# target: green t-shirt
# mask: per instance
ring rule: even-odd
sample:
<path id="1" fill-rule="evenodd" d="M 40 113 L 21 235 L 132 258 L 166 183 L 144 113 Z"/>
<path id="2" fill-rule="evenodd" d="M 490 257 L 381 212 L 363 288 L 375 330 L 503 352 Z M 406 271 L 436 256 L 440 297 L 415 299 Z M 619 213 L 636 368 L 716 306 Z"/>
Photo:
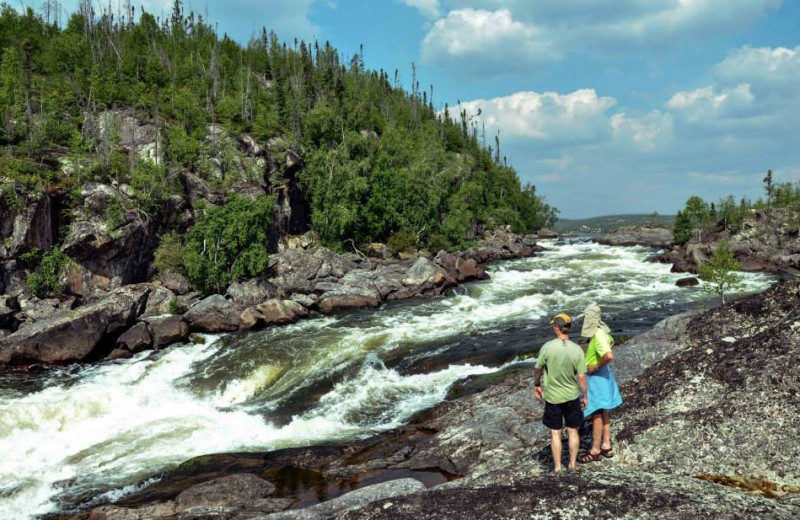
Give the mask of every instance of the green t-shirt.
<path id="1" fill-rule="evenodd" d="M 587 349 L 586 356 L 586 366 L 598 365 L 606 353 L 610 352 L 614 342 L 613 337 L 602 329 L 598 329 L 592 338 Z"/>
<path id="2" fill-rule="evenodd" d="M 545 401 L 552 404 L 558 404 L 574 400 L 580 396 L 580 388 L 577 381 L 577 374 L 586 374 L 586 364 L 583 350 L 575 343 L 569 340 L 554 339 L 544 344 L 539 353 L 536 365 L 536 369 L 544 369 L 543 388 L 543 396 Z"/>

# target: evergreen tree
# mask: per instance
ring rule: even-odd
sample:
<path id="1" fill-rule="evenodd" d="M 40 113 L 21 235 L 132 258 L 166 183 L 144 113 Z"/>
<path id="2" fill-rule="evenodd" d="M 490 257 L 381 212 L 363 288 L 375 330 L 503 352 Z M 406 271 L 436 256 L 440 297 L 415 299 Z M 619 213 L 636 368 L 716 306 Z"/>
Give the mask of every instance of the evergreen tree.
<path id="1" fill-rule="evenodd" d="M 673 230 L 674 240 L 677 245 L 684 245 L 692 238 L 692 226 L 691 221 L 687 214 L 683 211 L 678 211 L 674 224 Z"/>

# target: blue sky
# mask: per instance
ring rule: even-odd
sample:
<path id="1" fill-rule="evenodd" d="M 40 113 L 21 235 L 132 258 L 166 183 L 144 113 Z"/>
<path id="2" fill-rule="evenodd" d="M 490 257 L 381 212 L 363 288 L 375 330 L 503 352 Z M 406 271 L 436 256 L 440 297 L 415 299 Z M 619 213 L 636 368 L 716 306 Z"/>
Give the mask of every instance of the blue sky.
<path id="1" fill-rule="evenodd" d="M 488 133 L 500 132 L 501 150 L 525 182 L 529 180 L 566 219 L 616 213 L 675 213 L 692 193 L 713 201 L 729 194 L 754 198 L 764 193 L 761 180 L 769 167 L 779 181 L 800 181 L 800 2 L 793 0 L 232 0 L 185 3 L 187 8 L 209 13 L 221 29 L 242 42 L 262 26 L 275 29 L 282 38 L 326 39 L 348 56 L 364 45 L 367 66 L 398 71 L 407 85 L 411 78 L 411 63 L 417 63 L 420 85 L 433 84 L 436 105 L 461 103 L 472 114 L 480 108 Z M 133 1 L 157 14 L 170 12 L 172 0 Z"/>

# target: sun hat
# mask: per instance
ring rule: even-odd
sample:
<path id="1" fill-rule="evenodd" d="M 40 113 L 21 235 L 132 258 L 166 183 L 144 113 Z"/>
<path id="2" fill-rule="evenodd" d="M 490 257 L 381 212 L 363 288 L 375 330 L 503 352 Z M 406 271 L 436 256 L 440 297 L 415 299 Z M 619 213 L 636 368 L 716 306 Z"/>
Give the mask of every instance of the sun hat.
<path id="1" fill-rule="evenodd" d="M 582 325 L 581 336 L 590 338 L 594 336 L 598 329 L 601 329 L 605 332 L 610 332 L 610 329 L 605 322 L 602 321 L 601 316 L 601 309 L 598 305 L 593 303 L 586 307 L 584 314 L 583 327 Z"/>

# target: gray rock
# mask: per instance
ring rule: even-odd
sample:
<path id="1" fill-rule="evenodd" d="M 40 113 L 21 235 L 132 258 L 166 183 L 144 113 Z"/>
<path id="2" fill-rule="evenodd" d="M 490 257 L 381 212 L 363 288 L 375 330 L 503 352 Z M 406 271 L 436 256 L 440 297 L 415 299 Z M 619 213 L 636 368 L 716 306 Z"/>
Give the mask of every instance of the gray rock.
<path id="1" fill-rule="evenodd" d="M 165 273 L 160 276 L 160 280 L 164 287 L 178 295 L 184 295 L 188 293 L 190 288 L 188 279 L 184 275 L 176 273 Z"/>
<path id="2" fill-rule="evenodd" d="M 21 311 L 29 322 L 35 322 L 43 320 L 53 315 L 59 311 L 60 300 L 54 298 L 40 299 L 34 297 L 30 298 L 18 298 Z"/>
<path id="3" fill-rule="evenodd" d="M 142 316 L 157 316 L 170 313 L 171 307 L 171 302 L 175 301 L 177 305 L 176 295 L 171 291 L 162 287 L 153 287 L 145 310 Z"/>
<path id="4" fill-rule="evenodd" d="M 429 283 L 434 284 L 437 280 L 437 276 L 440 276 L 440 272 L 434 263 L 425 258 L 418 258 L 410 268 L 406 272 L 402 282 L 405 286 L 414 286 Z"/>
<path id="5" fill-rule="evenodd" d="M 297 294 L 293 294 L 290 299 L 293 301 L 298 303 L 306 308 L 310 308 L 314 306 L 318 298 L 316 295 Z"/>
<path id="6" fill-rule="evenodd" d="M 8 363 L 12 361 L 52 363 L 62 363 L 86 359 L 102 341 L 117 332 L 130 326 L 143 311 L 150 288 L 144 285 L 130 285 L 114 291 L 102 299 L 71 311 L 62 311 L 13 334 L 0 341 L 0 363 Z"/>
<path id="7" fill-rule="evenodd" d="M 277 513 L 266 516 L 261 520 L 298 520 L 327 519 L 355 509 L 361 508 L 373 502 L 388 499 L 396 499 L 425 490 L 424 484 L 412 478 L 405 478 L 372 485 L 352 491 L 334 499 L 304 509 Z"/>
<path id="8" fill-rule="evenodd" d="M 276 298 L 279 292 L 276 286 L 265 280 L 261 279 L 252 279 L 245 282 L 235 282 L 231 284 L 227 291 L 227 295 L 231 300 L 237 309 L 242 310 L 256 305 L 270 299 Z"/>
<path id="9" fill-rule="evenodd" d="M 170 344 L 185 341 L 189 333 L 189 329 L 188 325 L 181 315 L 169 315 L 165 316 L 157 316 L 144 318 L 152 338 L 153 346 L 157 349 Z"/>
<path id="10" fill-rule="evenodd" d="M 173 518 L 175 514 L 175 510 L 174 503 L 170 501 L 165 503 L 146 506 L 136 509 L 125 508 L 111 505 L 96 508 L 92 511 L 91 520 L 167 520 Z"/>
<path id="11" fill-rule="evenodd" d="M 136 353 L 149 348 L 152 346 L 152 339 L 146 323 L 142 322 L 137 323 L 122 334 L 117 341 L 118 345 L 131 352 Z"/>
<path id="12" fill-rule="evenodd" d="M 221 295 L 212 295 L 196 304 L 185 313 L 184 317 L 192 331 L 207 332 L 229 332 L 238 330 L 240 323 L 240 315 L 231 302 L 227 300 Z"/>
<path id="13" fill-rule="evenodd" d="M 373 308 L 379 306 L 381 301 L 377 298 L 350 293 L 338 292 L 330 292 L 322 295 L 318 303 L 320 309 L 324 314 L 329 314 L 345 310 L 365 308 Z"/>
<path id="14" fill-rule="evenodd" d="M 598 238 L 597 242 L 601 244 L 616 246 L 630 246 L 639 245 L 652 247 L 665 248 L 670 247 L 674 242 L 674 238 L 671 230 L 666 228 L 651 227 L 645 226 L 626 226 L 618 229 L 612 233 Z"/>
<path id="15" fill-rule="evenodd" d="M 537 233 L 537 237 L 540 238 L 545 239 L 549 239 L 558 238 L 558 234 L 546 228 L 541 228 Z"/>
<path id="16" fill-rule="evenodd" d="M 239 473 L 215 479 L 193 486 L 179 494 L 175 501 L 178 512 L 199 506 L 216 506 L 237 508 L 248 505 L 254 501 L 268 497 L 274 493 L 276 489 L 274 485 L 267 481 L 249 473 Z"/>
<path id="17" fill-rule="evenodd" d="M 300 304 L 291 300 L 269 300 L 255 307 L 261 315 L 265 325 L 283 325 L 296 322 L 298 320 L 308 315 L 308 311 Z"/>

